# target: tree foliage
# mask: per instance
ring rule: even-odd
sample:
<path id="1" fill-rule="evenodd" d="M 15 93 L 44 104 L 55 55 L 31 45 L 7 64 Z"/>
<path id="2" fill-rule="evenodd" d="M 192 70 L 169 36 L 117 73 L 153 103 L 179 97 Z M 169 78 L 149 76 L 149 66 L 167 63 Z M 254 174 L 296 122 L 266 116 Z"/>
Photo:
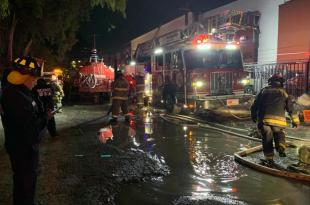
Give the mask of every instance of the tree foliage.
<path id="1" fill-rule="evenodd" d="M 98 6 L 105 7 L 114 12 L 119 12 L 125 16 L 126 0 L 40 0 L 0 0 L 0 54 L 3 59 L 11 60 L 11 58 L 24 53 L 28 53 L 43 58 L 51 63 L 60 62 L 64 59 L 65 54 L 69 51 L 76 42 L 76 33 L 82 21 L 87 21 L 93 8 Z M 12 42 L 9 41 L 11 36 Z"/>
<path id="2" fill-rule="evenodd" d="M 9 11 L 8 8 L 9 4 L 8 0 L 0 0 L 0 19 L 7 16 Z"/>

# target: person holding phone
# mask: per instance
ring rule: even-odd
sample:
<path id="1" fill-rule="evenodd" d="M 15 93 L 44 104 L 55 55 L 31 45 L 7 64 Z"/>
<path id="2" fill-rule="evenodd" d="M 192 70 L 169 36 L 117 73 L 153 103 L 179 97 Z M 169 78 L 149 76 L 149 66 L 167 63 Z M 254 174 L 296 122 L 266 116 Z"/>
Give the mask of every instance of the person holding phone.
<path id="1" fill-rule="evenodd" d="M 47 113 L 50 112 L 53 114 L 55 114 L 54 106 L 54 100 L 53 100 L 55 93 L 53 88 L 44 78 L 40 78 L 39 80 L 38 78 L 37 84 L 33 89 L 32 91 L 35 97 L 41 102 L 42 102 L 43 108 L 43 112 Z M 54 116 L 52 116 L 48 121 L 47 128 L 51 137 L 54 138 L 57 136 L 58 136 L 56 129 L 56 124 Z"/>
<path id="2" fill-rule="evenodd" d="M 41 138 L 41 134 L 46 125 L 48 120 L 51 116 L 51 113 L 44 114 L 40 113 L 38 105 L 35 100 L 31 91 L 41 74 L 41 68 L 34 58 L 27 56 L 23 56 L 15 60 L 11 69 L 7 77 L 8 82 L 3 91 L 1 99 L 1 103 L 3 110 L 2 116 L 2 121 L 4 129 L 5 141 L 5 147 L 10 159 L 13 175 L 13 205 L 33 205 L 34 203 L 39 157 L 39 145 Z"/>

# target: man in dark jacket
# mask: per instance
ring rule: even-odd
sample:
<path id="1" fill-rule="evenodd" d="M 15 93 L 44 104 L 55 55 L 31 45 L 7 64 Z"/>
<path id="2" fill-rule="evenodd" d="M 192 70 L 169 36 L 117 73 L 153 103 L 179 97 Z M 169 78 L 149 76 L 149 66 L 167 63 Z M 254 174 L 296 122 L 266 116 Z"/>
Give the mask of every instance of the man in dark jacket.
<path id="1" fill-rule="evenodd" d="M 37 104 L 34 99 L 31 91 L 41 73 L 41 68 L 33 58 L 29 57 L 21 57 L 14 61 L 13 67 L 7 77 L 8 83 L 4 89 L 1 100 L 3 111 L 2 118 L 5 136 L 5 147 L 9 155 L 13 172 L 13 205 L 34 205 L 35 188 L 37 176 L 37 171 L 39 155 L 39 150 L 38 146 L 40 141 L 40 133 L 46 125 L 48 116 L 39 112 Z"/>
<path id="2" fill-rule="evenodd" d="M 276 149 L 280 157 L 286 157 L 285 150 L 286 147 L 284 130 L 287 125 L 285 114 L 287 111 L 291 119 L 293 128 L 298 126 L 299 122 L 298 114 L 293 114 L 293 103 L 291 99 L 283 88 L 284 80 L 281 75 L 275 74 L 268 81 L 268 86 L 262 89 L 257 96 L 251 108 L 251 114 L 252 120 L 256 123 L 257 121 L 258 128 L 262 136 L 263 152 L 268 164 L 273 164 L 273 158 L 274 154 L 273 149 L 273 141 L 274 139 Z"/>
<path id="3" fill-rule="evenodd" d="M 43 106 L 43 112 L 48 113 L 48 112 L 52 112 L 54 109 L 54 101 L 53 96 L 54 98 L 54 92 L 53 87 L 49 84 L 48 84 L 46 80 L 42 78 L 41 78 L 37 81 L 37 85 L 32 90 L 35 97 L 39 99 L 42 102 Z M 56 128 L 56 124 L 54 116 L 48 120 L 47 128 L 49 132 L 51 137 L 53 137 L 53 138 L 57 136 Z"/>

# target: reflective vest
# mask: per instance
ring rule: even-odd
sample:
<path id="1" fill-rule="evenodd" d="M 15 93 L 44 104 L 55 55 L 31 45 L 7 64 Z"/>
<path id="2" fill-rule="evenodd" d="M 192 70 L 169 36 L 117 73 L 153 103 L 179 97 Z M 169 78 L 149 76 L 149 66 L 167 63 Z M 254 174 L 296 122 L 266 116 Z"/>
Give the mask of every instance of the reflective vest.
<path id="1" fill-rule="evenodd" d="M 123 77 L 119 77 L 121 78 L 116 79 L 114 83 L 112 95 L 112 99 L 124 100 L 128 100 L 129 89 L 129 85 L 127 80 Z"/>
<path id="2" fill-rule="evenodd" d="M 298 115 L 294 112 L 292 99 L 288 95 L 284 89 L 280 87 L 273 87 L 269 86 L 262 89 L 257 96 L 251 108 L 251 112 L 252 118 L 257 119 L 258 123 L 263 123 L 267 125 L 283 127 L 287 126 L 287 120 L 286 122 L 285 112 L 287 111 L 291 119 L 294 123 L 299 124 L 299 119 Z"/>

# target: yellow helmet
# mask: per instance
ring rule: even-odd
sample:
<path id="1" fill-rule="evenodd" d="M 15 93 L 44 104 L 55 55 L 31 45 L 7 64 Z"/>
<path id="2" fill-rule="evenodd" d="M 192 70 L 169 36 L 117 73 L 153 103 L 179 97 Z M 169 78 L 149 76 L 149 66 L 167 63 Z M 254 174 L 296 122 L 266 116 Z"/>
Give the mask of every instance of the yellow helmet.
<path id="1" fill-rule="evenodd" d="M 16 71 L 22 74 L 23 75 L 29 75 L 37 77 L 40 77 L 42 72 L 41 71 L 41 67 L 33 57 L 29 56 L 23 56 L 14 60 L 13 64 L 13 68 L 12 70 Z"/>

